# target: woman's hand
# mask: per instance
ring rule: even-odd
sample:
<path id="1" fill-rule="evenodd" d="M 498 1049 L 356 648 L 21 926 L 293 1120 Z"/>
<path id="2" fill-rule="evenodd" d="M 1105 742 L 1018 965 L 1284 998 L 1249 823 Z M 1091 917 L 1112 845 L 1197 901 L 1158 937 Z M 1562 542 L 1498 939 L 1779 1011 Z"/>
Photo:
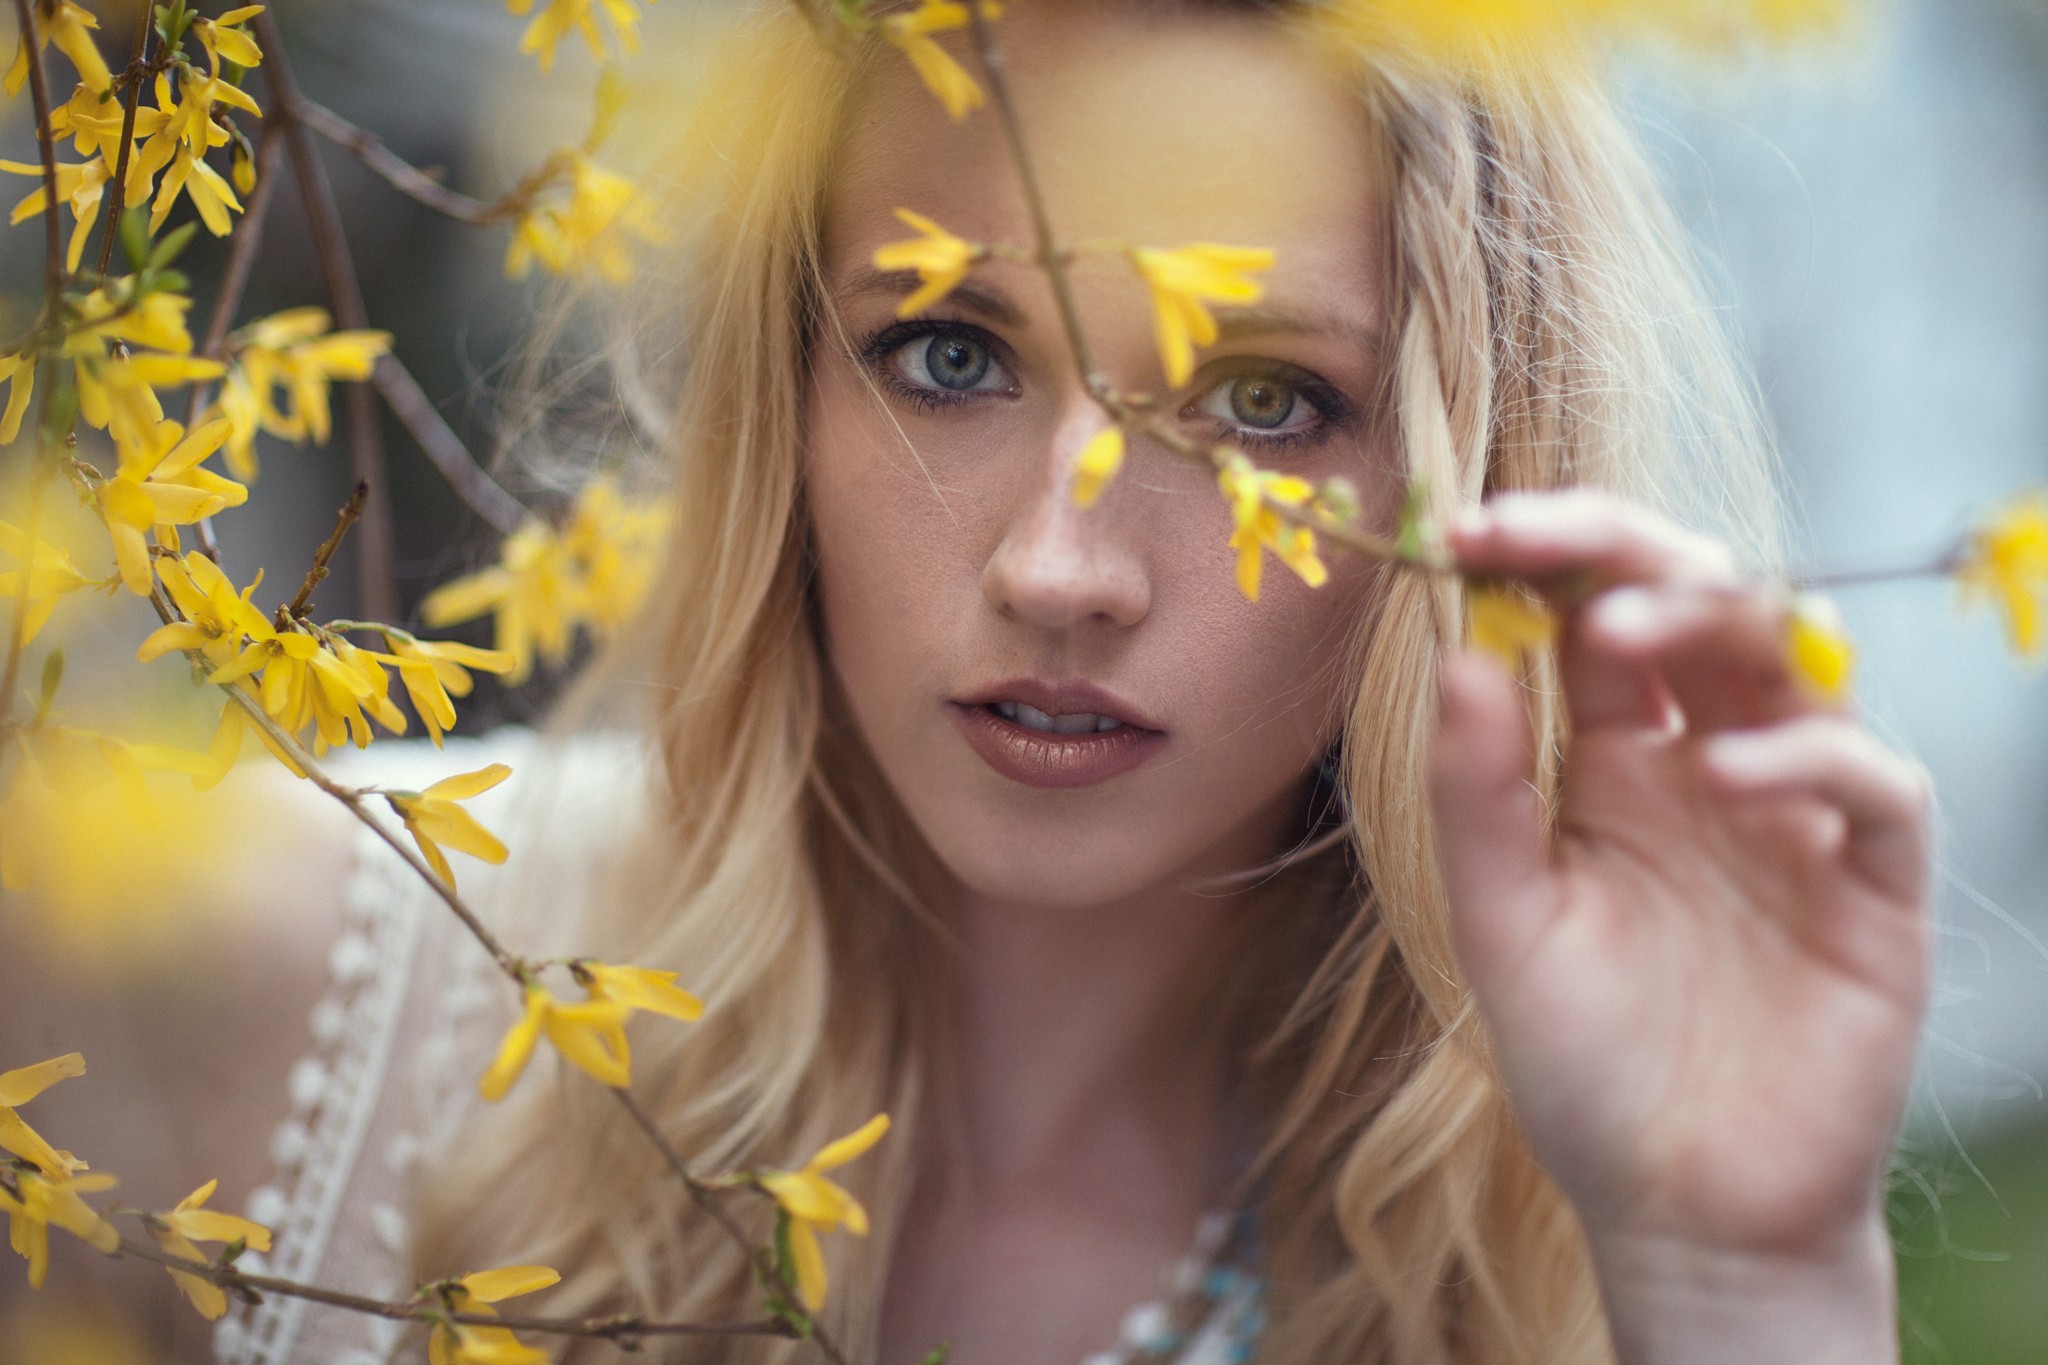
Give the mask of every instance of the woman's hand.
<path id="1" fill-rule="evenodd" d="M 1907 1089 L 1929 985 L 1928 785 L 1920 770 L 1881 745 L 1849 715 L 1810 698 L 1786 668 L 1783 594 L 1742 582 L 1725 550 L 1642 509 L 1600 494 L 1508 495 L 1460 521 L 1449 545 L 1466 570 L 1515 576 L 1550 591 L 1563 623 L 1559 651 L 1571 735 L 1554 842 L 1541 834 L 1525 712 L 1516 685 L 1495 662 L 1467 654 L 1448 661 L 1432 771 L 1435 814 L 1458 954 L 1494 1041 L 1510 1097 L 1538 1156 L 1574 1204 L 1590 1237 L 1609 1318 L 1624 1362 L 1860 1362 L 1896 1359 L 1891 1259 L 1882 1215 L 1881 1180 Z"/>

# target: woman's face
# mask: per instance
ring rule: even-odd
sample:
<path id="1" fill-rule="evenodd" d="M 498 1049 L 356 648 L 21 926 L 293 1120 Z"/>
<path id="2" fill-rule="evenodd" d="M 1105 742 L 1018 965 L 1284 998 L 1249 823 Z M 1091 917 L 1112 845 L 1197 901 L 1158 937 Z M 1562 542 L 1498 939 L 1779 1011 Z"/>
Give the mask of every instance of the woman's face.
<path id="1" fill-rule="evenodd" d="M 1369 593 L 1371 565 L 1325 552 L 1332 581 L 1312 591 L 1269 556 L 1257 604 L 1235 586 L 1230 519 L 1211 472 L 1135 437 L 1121 475 L 1089 510 L 1070 499 L 1072 457 L 1106 422 L 1080 384 L 1042 275 L 1021 263 L 989 261 L 946 299 L 906 321 L 894 314 L 916 279 L 873 270 L 875 248 L 910 235 L 892 211 L 911 207 L 967 239 L 1029 246 L 1031 222 L 989 108 L 954 124 L 901 60 L 884 60 L 855 103 L 826 205 L 826 307 L 808 403 L 808 477 L 827 653 L 866 743 L 922 834 L 969 892 L 1010 903 L 1070 906 L 1110 903 L 1260 862 L 1300 835 L 1309 773 L 1340 728 L 1343 659 Z M 1149 21 L 1116 5 L 1046 3 L 1008 7 L 999 29 L 1055 226 L 1063 238 L 1170 247 L 1201 241 L 1275 249 L 1263 299 L 1248 309 L 1218 309 L 1222 335 L 1184 388 L 1168 395 L 1143 288 L 1116 254 L 1084 254 L 1073 267 L 1082 321 L 1099 367 L 1117 388 L 1162 394 L 1162 410 L 1191 434 L 1238 443 L 1255 463 L 1315 481 L 1342 474 L 1359 487 L 1368 523 L 1387 524 L 1398 495 L 1377 416 L 1382 256 L 1370 150 L 1361 110 L 1302 52 L 1264 23 L 1215 14 Z"/>

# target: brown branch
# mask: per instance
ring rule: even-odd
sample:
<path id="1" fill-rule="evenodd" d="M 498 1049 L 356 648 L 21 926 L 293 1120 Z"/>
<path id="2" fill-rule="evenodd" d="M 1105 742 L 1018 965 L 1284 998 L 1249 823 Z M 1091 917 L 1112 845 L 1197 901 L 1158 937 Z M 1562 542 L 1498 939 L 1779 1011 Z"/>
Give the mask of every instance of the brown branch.
<path id="1" fill-rule="evenodd" d="M 103 279 L 108 271 L 121 219 L 126 209 L 126 181 L 130 164 L 135 126 L 141 93 L 149 73 L 149 41 L 153 32 L 153 0 L 140 0 L 137 32 L 133 54 L 120 79 L 126 85 L 121 136 L 112 185 L 109 190 L 96 269 Z"/>
<path id="2" fill-rule="evenodd" d="M 253 18 L 265 56 L 262 67 L 274 98 L 270 117 L 279 121 L 300 190 L 313 242 L 337 325 L 346 331 L 369 327 L 368 313 L 331 186 L 320 161 L 271 9 L 267 8 Z M 371 488 L 358 535 L 358 595 L 364 616 L 393 621 L 399 615 L 395 575 L 395 541 L 375 401 L 367 382 L 350 381 L 346 387 L 352 473 Z"/>
<path id="3" fill-rule="evenodd" d="M 354 124 L 302 95 L 297 102 L 297 117 L 309 128 L 352 154 L 369 169 L 404 194 L 428 208 L 459 221 L 478 226 L 491 224 L 504 215 L 500 208 L 452 190 L 390 150 L 375 134 Z"/>
<path id="4" fill-rule="evenodd" d="M 497 1327 L 536 1334 L 607 1339 L 625 1343 L 656 1336 L 793 1336 L 793 1330 L 780 1322 L 650 1322 L 629 1314 L 579 1318 L 550 1317 L 451 1311 L 429 1298 L 400 1301 L 379 1300 L 178 1256 L 139 1240 L 124 1237 L 116 1254 L 130 1256 L 208 1281 L 228 1291 L 293 1297 L 389 1320 L 435 1322 Z"/>
<path id="5" fill-rule="evenodd" d="M 296 594 L 282 610 L 286 618 L 302 618 L 309 607 L 313 590 L 328 576 L 330 560 L 351 527 L 361 515 L 368 493 L 367 486 L 358 481 L 351 496 L 338 512 L 337 523 L 329 536 L 317 549 L 310 567 Z"/>
<path id="6" fill-rule="evenodd" d="M 1179 458 L 1219 470 L 1237 451 L 1195 439 L 1149 411 L 1149 398 L 1119 393 L 1095 365 L 1067 269 L 1073 253 L 1058 242 L 994 31 L 978 0 L 966 4 L 972 40 L 1032 224 L 1034 261 L 1045 273 L 1071 357 L 1090 396 L 1118 425 L 1143 432 Z M 1308 506 L 1294 506 L 1267 495 L 1264 505 L 1284 522 L 1307 528 L 1372 558 L 1435 572 L 1449 572 L 1454 566 L 1436 556 L 1406 556 L 1394 541 Z"/>
<path id="7" fill-rule="evenodd" d="M 449 425 L 406 367 L 396 357 L 387 353 L 378 359 L 371 380 L 391 410 L 461 500 L 499 532 L 508 537 L 532 519 L 532 513 L 491 477 Z"/>
<path id="8" fill-rule="evenodd" d="M 1933 559 L 1846 570 L 1820 571 L 1794 577 L 1790 585 L 1797 590 L 1818 591 L 1954 575 L 1961 569 L 1966 558 L 1966 547 L 1959 545 Z"/>
<path id="9" fill-rule="evenodd" d="M 273 197 L 273 176 L 281 146 L 280 136 L 274 127 L 267 126 L 259 136 L 255 159 L 256 184 L 244 213 L 235 228 L 214 308 L 197 354 L 206 358 L 219 358 L 250 279 L 261 244 L 265 224 Z M 189 425 L 196 420 L 202 386 L 194 386 L 195 399 L 187 419 Z"/>
<path id="10" fill-rule="evenodd" d="M 42 56 L 40 40 L 30 0 L 15 0 L 21 43 L 26 56 L 38 147 L 43 170 L 46 201 L 44 208 L 45 250 L 45 304 L 47 324 L 53 327 L 57 324 L 66 275 L 61 223 L 55 143 L 52 128 L 50 99 Z M 47 411 L 47 393 L 42 403 Z"/>

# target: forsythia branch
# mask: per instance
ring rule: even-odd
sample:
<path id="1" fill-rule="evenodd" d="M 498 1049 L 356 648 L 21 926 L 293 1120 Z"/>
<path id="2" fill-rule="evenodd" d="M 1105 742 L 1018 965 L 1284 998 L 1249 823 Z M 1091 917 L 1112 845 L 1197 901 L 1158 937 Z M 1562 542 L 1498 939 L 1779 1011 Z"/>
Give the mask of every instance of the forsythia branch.
<path id="1" fill-rule="evenodd" d="M 498 207 L 454 191 L 391 151 L 375 134 L 356 125 L 315 102 L 302 97 L 296 102 L 297 117 L 308 127 L 355 156 L 361 163 L 401 192 L 434 211 L 475 226 L 486 226 L 503 216 Z"/>
<path id="2" fill-rule="evenodd" d="M 568 1318 L 447 1311 L 429 1298 L 387 1302 L 312 1285 L 238 1270 L 233 1267 L 180 1257 L 134 1239 L 123 1238 L 117 1253 L 198 1277 L 243 1297 L 270 1294 L 303 1299 L 372 1316 L 401 1321 L 448 1322 L 541 1334 L 606 1339 L 627 1345 L 643 1338 L 666 1336 L 793 1336 L 791 1327 L 776 1321 L 720 1322 L 652 1322 L 627 1314 L 600 1317 Z"/>
<path id="3" fill-rule="evenodd" d="M 152 73 L 149 60 L 149 47 L 154 28 L 152 20 L 153 0 L 138 0 L 137 32 L 131 61 L 118 80 L 123 87 L 123 121 L 115 169 L 107 190 L 108 204 L 101 230 L 102 235 L 96 270 L 103 279 L 110 266 L 114 244 L 126 205 L 126 185 L 134 144 L 136 119 L 143 87 Z"/>
<path id="4" fill-rule="evenodd" d="M 532 519 L 530 511 L 491 477 L 445 420 L 407 368 L 394 356 L 388 353 L 378 358 L 371 380 L 395 416 L 460 498 L 502 535 L 510 536 Z"/>

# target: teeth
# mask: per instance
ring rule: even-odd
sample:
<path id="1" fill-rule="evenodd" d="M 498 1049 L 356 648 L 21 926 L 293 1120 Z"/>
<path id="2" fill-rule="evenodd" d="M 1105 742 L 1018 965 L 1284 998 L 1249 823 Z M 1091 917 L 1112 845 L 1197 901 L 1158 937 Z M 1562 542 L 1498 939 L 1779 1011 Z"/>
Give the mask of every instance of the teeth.
<path id="1" fill-rule="evenodd" d="M 1035 731 L 1068 735 L 1100 733 L 1121 728 L 1123 723 L 1111 717 L 1087 713 L 1053 715 L 1023 703 L 1011 701 L 997 701 L 992 706 L 1003 717 Z"/>

